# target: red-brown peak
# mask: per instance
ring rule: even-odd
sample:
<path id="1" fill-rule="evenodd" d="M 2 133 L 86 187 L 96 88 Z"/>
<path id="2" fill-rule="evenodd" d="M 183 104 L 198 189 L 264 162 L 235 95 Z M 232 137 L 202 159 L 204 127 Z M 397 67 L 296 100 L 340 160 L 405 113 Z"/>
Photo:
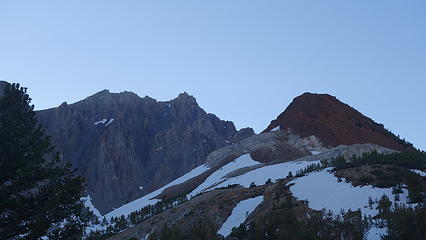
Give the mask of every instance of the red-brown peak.
<path id="1" fill-rule="evenodd" d="M 324 145 L 328 146 L 347 145 L 359 143 L 374 143 L 386 147 L 401 151 L 408 150 L 413 150 L 413 148 L 405 143 L 393 134 L 385 129 L 383 125 L 375 122 L 348 105 L 340 101 L 334 96 L 327 94 L 304 93 L 294 99 L 290 105 L 272 122 L 264 132 L 270 131 L 275 128 L 286 129 L 291 128 L 294 132 L 302 137 L 313 135 L 319 138 Z"/>

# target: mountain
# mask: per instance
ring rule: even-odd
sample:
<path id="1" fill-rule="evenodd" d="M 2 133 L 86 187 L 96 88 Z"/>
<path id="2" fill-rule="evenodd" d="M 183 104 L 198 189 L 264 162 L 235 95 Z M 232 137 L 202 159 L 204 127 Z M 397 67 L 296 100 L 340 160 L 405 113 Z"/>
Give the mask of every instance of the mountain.
<path id="1" fill-rule="evenodd" d="M 365 188 L 359 193 L 359 188 L 354 188 L 345 182 L 327 189 L 327 185 L 339 181 L 335 174 L 321 171 L 327 182 L 306 179 L 304 174 L 298 173 L 318 164 L 324 161 L 326 162 L 338 157 L 343 157 L 348 160 L 352 157 L 375 151 L 385 154 L 390 154 L 396 151 L 373 144 L 356 144 L 349 146 L 341 146 L 329 149 L 315 155 L 308 154 L 302 157 L 291 158 L 283 161 L 264 163 L 257 161 L 248 153 L 243 154 L 225 164 L 221 164 L 218 168 L 208 166 L 208 163 L 194 169 L 189 173 L 158 190 L 119 208 L 106 215 L 106 219 L 128 216 L 127 220 L 136 219 L 147 219 L 145 220 L 133 220 L 135 225 L 109 238 L 113 240 L 142 239 L 157 239 L 155 234 L 164 231 L 165 226 L 174 227 L 179 231 L 186 233 L 195 231 L 200 228 L 204 237 L 211 236 L 206 239 L 222 239 L 215 234 L 220 234 L 225 237 L 231 233 L 232 227 L 238 227 L 240 223 L 249 223 L 253 221 L 257 221 L 279 209 L 280 205 L 289 200 L 303 208 L 303 212 L 312 213 L 322 209 L 322 207 L 313 206 L 309 208 L 304 201 L 308 196 L 310 201 L 319 204 L 330 202 L 330 206 L 336 214 L 340 212 L 339 205 L 344 209 L 363 207 L 368 201 L 369 193 L 373 197 L 380 198 L 382 194 L 386 193 L 393 197 L 391 188 L 381 190 Z M 178 187 L 193 180 L 197 180 L 197 187 L 186 193 L 188 200 L 176 205 L 170 204 L 180 200 L 161 201 L 161 197 L 155 198 L 163 192 L 173 188 L 182 189 Z M 358 194 L 362 194 L 357 198 L 362 198 L 362 203 L 355 201 L 347 206 L 341 205 L 347 201 L 345 194 L 349 191 L 356 199 Z M 167 210 L 155 213 L 150 206 L 164 206 Z M 286 133 L 282 131 L 281 133 L 262 133 L 257 136 L 278 135 Z M 328 194 L 335 197 L 334 201 L 320 196 Z M 343 173 L 342 178 L 349 176 L 353 177 L 353 173 Z M 316 193 L 310 195 L 303 189 L 310 187 L 309 191 Z M 286 185 L 291 186 L 292 180 L 297 184 L 290 188 Z M 346 192 L 339 192 L 341 187 L 346 188 Z M 266 222 L 262 221 L 258 226 L 265 226 Z M 223 149 L 219 149 L 209 155 L 210 156 Z M 298 194 L 293 196 L 290 189 Z M 206 178 L 203 175 L 211 170 Z M 405 192 L 404 199 L 405 203 L 407 197 Z M 244 208 L 245 203 L 250 205 Z M 374 168 L 368 171 L 378 170 Z M 307 185 L 306 181 L 312 183 Z M 317 189 L 322 189 L 319 193 Z M 203 180 L 199 180 L 200 176 Z"/>
<path id="2" fill-rule="evenodd" d="M 421 176 L 426 176 L 426 155 L 416 151 L 409 145 L 366 116 L 329 95 L 308 93 L 295 98 L 288 108 L 261 133 L 234 142 L 208 154 L 203 164 L 164 186 L 105 215 L 117 229 L 106 233 L 112 235 L 109 240 L 146 239 L 192 239 L 220 239 L 237 240 L 260 239 L 286 239 L 290 236 L 316 236 L 324 233 L 324 239 L 334 239 L 348 229 L 353 229 L 345 233 L 354 236 L 364 235 L 368 239 L 378 239 L 387 232 L 388 215 L 380 215 L 383 202 L 388 199 L 391 204 L 406 204 L 406 206 L 423 201 L 414 193 L 426 188 L 426 184 Z M 107 225 L 98 225 L 98 230 L 105 231 Z M 334 217 L 324 213 L 321 209 L 330 210 Z M 366 222 L 361 219 L 363 215 L 371 219 Z M 121 223 L 120 216 L 129 223 Z"/>
<path id="3" fill-rule="evenodd" d="M 387 234 L 389 239 L 398 239 L 401 233 L 409 239 L 423 239 L 426 233 L 424 222 L 426 194 L 426 153 L 415 150 L 413 146 L 331 95 L 306 93 L 298 97 L 260 134 L 256 134 L 248 127 L 237 132 L 232 122 L 223 121 L 201 109 L 193 97 L 185 93 L 170 101 L 160 102 L 148 97 L 141 98 L 132 92 L 114 93 L 105 90 L 79 102 L 38 112 L 38 117 L 60 152 L 64 161 L 69 160 L 86 179 L 88 196 L 84 199 L 86 206 L 95 214 L 82 239 L 128 240 L 133 239 L 237 240 L 270 239 L 361 239 L 376 240 Z"/>
<path id="4" fill-rule="evenodd" d="M 414 150 L 412 145 L 400 139 L 389 131 L 385 129 L 383 125 L 375 122 L 348 105 L 339 101 L 336 97 L 326 94 L 303 93 L 303 95 L 296 97 L 286 109 L 274 120 L 270 124 L 263 132 L 267 132 L 278 127 L 281 129 L 290 129 L 299 136 L 304 137 L 314 135 L 326 146 L 348 145 L 358 143 L 372 143 L 400 151 L 410 151 Z"/>
<path id="5" fill-rule="evenodd" d="M 263 167 L 290 161 L 305 156 L 311 155 L 311 153 L 303 147 L 295 144 L 290 146 L 285 139 L 284 132 L 274 132 L 255 135 L 219 149 L 215 150 L 206 157 L 205 164 L 199 166 L 183 176 L 156 190 L 105 215 L 107 218 L 125 216 L 150 204 L 153 205 L 161 201 L 168 201 L 185 195 L 194 196 L 216 188 L 224 181 L 223 177 L 240 176 L 247 172 Z"/>
<path id="6" fill-rule="evenodd" d="M 254 133 L 248 129 L 237 132 L 232 122 L 221 120 L 213 114 L 209 114 L 199 107 L 195 98 L 185 93 L 170 101 L 160 102 L 148 97 L 142 98 L 131 92 L 114 93 L 104 90 L 74 104 L 63 103 L 58 107 L 37 112 L 40 121 L 65 161 L 70 161 L 80 174 L 85 178 L 87 185 L 87 191 L 90 196 L 95 207 L 103 214 L 123 205 L 148 193 L 162 186 L 184 174 L 204 162 L 207 155 L 214 150 L 229 144 L 235 136 L 241 135 L 246 137 Z"/>

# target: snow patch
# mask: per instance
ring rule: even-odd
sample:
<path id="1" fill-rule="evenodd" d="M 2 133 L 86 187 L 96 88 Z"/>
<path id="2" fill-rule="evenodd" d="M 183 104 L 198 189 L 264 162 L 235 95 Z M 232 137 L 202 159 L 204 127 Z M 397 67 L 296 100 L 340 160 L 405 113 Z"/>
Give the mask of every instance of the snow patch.
<path id="1" fill-rule="evenodd" d="M 387 195 L 390 201 L 394 202 L 394 197 L 392 193 L 392 188 L 380 188 L 369 186 L 358 186 L 354 187 L 351 183 L 347 183 L 344 181 L 338 182 L 336 177 L 331 173 L 327 171 L 331 169 L 330 168 L 317 172 L 313 172 L 306 176 L 294 179 L 291 183 L 295 184 L 289 188 L 295 197 L 301 200 L 308 200 L 309 207 L 316 210 L 328 209 L 335 214 L 339 214 L 342 208 L 345 211 L 350 210 L 361 210 L 362 215 L 375 216 L 379 213 L 376 209 L 377 204 L 373 204 L 370 208 L 368 201 L 370 196 L 374 200 L 380 199 L 383 195 Z M 399 195 L 401 203 L 408 203 L 408 191 L 403 188 L 403 193 Z"/>
<path id="2" fill-rule="evenodd" d="M 381 236 L 383 236 L 387 234 L 387 227 L 381 228 L 374 226 L 373 225 L 367 234 L 366 238 L 368 239 L 366 240 L 378 240 L 382 239 Z"/>
<path id="3" fill-rule="evenodd" d="M 141 186 L 137 187 L 141 190 L 143 190 L 143 186 Z"/>
<path id="4" fill-rule="evenodd" d="M 89 194 L 87 197 L 83 197 L 82 196 L 81 201 L 83 201 L 85 206 L 86 207 L 91 211 L 92 211 L 94 215 L 98 218 L 100 218 L 102 215 L 97 208 L 93 205 L 92 200 Z"/>
<path id="5" fill-rule="evenodd" d="M 148 205 L 153 205 L 160 201 L 159 199 L 153 199 L 167 188 L 184 182 L 196 176 L 197 176 L 210 169 L 210 168 L 205 165 L 200 165 L 192 170 L 186 174 L 178 178 L 166 185 L 142 197 L 124 205 L 110 212 L 105 215 L 106 219 L 108 220 L 112 217 L 119 217 L 122 215 L 127 216 L 132 212 L 140 209 Z"/>
<path id="6" fill-rule="evenodd" d="M 104 124 L 109 120 L 105 119 L 102 119 L 102 120 L 95 122 L 94 121 L 94 125 Z"/>
<path id="7" fill-rule="evenodd" d="M 246 220 L 249 214 L 254 211 L 259 204 L 263 201 L 263 195 L 257 197 L 244 200 L 239 202 L 235 208 L 233 209 L 231 214 L 224 223 L 217 233 L 220 234 L 225 237 L 229 235 L 232 231 L 232 227 L 237 227 Z"/>
<path id="8" fill-rule="evenodd" d="M 278 126 L 274 128 L 270 131 L 279 131 L 280 130 L 280 126 Z"/>
<path id="9" fill-rule="evenodd" d="M 114 120 L 114 118 L 110 119 L 103 119 L 99 121 L 95 122 L 94 121 L 94 125 L 96 125 L 96 126 L 100 124 L 106 126 L 110 125 Z"/>
<path id="10" fill-rule="evenodd" d="M 149 233 L 146 235 L 145 236 L 143 239 L 144 240 L 148 240 L 150 234 Z M 170 105 L 170 104 L 169 103 L 169 105 Z"/>
<path id="11" fill-rule="evenodd" d="M 415 169 L 411 169 L 411 171 L 417 174 L 418 174 L 423 177 L 426 177 L 426 172 L 419 170 Z"/>
<path id="12" fill-rule="evenodd" d="M 253 181 L 257 185 L 264 185 L 267 180 L 270 179 L 274 181 L 285 178 L 289 175 L 290 171 L 294 175 L 299 170 L 301 170 L 308 166 L 312 164 L 318 164 L 320 161 L 292 161 L 294 162 L 289 162 L 271 165 L 255 169 L 244 174 L 236 177 L 230 178 L 214 187 L 214 188 L 218 188 L 225 187 L 229 185 L 237 184 L 247 188 Z"/>
<path id="13" fill-rule="evenodd" d="M 202 183 L 194 190 L 188 195 L 191 197 L 195 196 L 198 194 L 205 191 L 210 187 L 219 183 L 224 180 L 223 177 L 235 170 L 246 167 L 256 165 L 261 163 L 254 160 L 250 157 L 250 154 L 244 154 L 239 157 L 233 161 L 227 164 L 216 171 L 212 174 Z"/>
<path id="14" fill-rule="evenodd" d="M 319 151 L 310 151 L 312 155 L 317 155 L 323 152 Z"/>
<path id="15" fill-rule="evenodd" d="M 109 120 L 105 125 L 106 126 L 110 125 L 114 120 L 113 118 Z"/>

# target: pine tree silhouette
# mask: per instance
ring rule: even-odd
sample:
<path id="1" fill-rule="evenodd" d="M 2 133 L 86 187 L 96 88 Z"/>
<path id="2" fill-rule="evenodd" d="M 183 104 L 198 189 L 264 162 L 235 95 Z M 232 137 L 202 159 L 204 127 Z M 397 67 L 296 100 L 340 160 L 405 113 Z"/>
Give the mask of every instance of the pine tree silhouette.
<path id="1" fill-rule="evenodd" d="M 55 151 L 44 131 L 38 121 L 26 89 L 17 84 L 8 84 L 5 89 L 4 96 L 0 98 L 0 239 L 38 239 L 43 236 L 47 236 L 51 239 L 75 239 L 80 238 L 87 219 L 82 213 L 83 203 L 80 199 L 83 193 L 83 179 L 75 176 L 70 164 L 60 165 L 59 156 Z"/>

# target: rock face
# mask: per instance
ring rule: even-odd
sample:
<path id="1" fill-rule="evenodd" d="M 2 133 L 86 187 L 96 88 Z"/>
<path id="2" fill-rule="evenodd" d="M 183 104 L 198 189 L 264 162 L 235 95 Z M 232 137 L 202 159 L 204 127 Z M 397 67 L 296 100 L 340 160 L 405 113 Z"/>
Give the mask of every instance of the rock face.
<path id="1" fill-rule="evenodd" d="M 383 125 L 375 122 L 348 105 L 343 103 L 333 96 L 326 94 L 318 94 L 306 93 L 295 98 L 285 111 L 278 116 L 276 120 L 273 120 L 264 132 L 268 132 L 278 127 L 283 130 L 290 129 L 296 134 L 302 137 L 315 136 L 326 146 L 350 145 L 357 143 L 372 143 L 400 151 L 409 151 L 414 150 L 412 146 L 385 129 Z"/>
<path id="2" fill-rule="evenodd" d="M 70 161 L 78 171 L 86 180 L 88 192 L 97 208 L 104 214 L 130 201 L 140 197 L 166 184 L 204 162 L 207 155 L 214 150 L 224 146 L 231 141 L 236 132 L 234 124 L 228 121 L 222 121 L 213 114 L 209 114 L 199 107 L 194 97 L 184 93 L 171 101 L 160 102 L 148 97 L 141 98 L 132 92 L 114 93 L 105 90 L 72 105 L 65 103 L 56 108 L 39 111 L 38 116 L 41 122 L 61 153 L 63 160 Z"/>
<path id="3" fill-rule="evenodd" d="M 256 134 L 252 128 L 242 128 L 233 136 L 232 141 L 234 142 L 238 142 L 242 140 L 250 137 Z"/>

